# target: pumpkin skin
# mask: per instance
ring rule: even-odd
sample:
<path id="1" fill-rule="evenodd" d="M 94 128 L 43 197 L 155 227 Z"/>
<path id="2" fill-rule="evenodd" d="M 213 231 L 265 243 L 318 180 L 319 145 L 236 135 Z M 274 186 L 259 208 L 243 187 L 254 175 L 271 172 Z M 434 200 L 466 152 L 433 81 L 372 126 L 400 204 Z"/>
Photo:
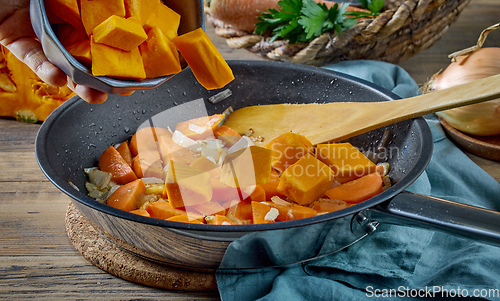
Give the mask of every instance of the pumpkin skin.
<path id="1" fill-rule="evenodd" d="M 65 101 L 75 94 L 67 87 L 57 87 L 51 86 L 42 81 L 32 70 L 18 59 L 4 47 L 0 45 L 0 116 L 5 117 L 15 117 L 18 121 L 34 123 L 45 120 L 49 114 Z"/>

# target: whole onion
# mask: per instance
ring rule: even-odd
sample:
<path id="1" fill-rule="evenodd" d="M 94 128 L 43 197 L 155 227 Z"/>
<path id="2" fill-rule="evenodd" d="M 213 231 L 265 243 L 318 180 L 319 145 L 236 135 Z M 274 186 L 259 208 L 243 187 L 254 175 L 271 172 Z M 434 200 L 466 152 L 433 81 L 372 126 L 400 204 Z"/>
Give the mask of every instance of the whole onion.
<path id="1" fill-rule="evenodd" d="M 454 60 L 444 71 L 433 76 L 423 89 L 425 93 L 435 90 L 441 90 L 465 83 L 495 75 L 500 73 L 500 48 L 496 47 L 480 48 L 485 37 L 484 30 L 477 47 L 473 47 L 472 50 L 464 50 L 465 54 L 454 57 Z M 496 99 L 490 101 L 452 109 L 436 113 L 440 117 L 453 127 L 465 133 L 474 135 L 487 136 L 500 135 L 500 99 Z M 492 26 L 493 30 L 499 27 L 499 24 Z"/>

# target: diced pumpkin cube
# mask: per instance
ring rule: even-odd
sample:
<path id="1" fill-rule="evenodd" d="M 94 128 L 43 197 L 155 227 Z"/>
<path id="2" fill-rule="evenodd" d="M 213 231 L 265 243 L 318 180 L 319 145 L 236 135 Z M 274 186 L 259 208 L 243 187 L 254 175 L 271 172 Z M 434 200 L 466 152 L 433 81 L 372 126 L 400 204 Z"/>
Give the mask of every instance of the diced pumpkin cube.
<path id="1" fill-rule="evenodd" d="M 93 31 L 93 35 L 95 43 L 100 43 L 127 51 L 131 51 L 137 47 L 149 37 L 144 30 L 140 23 L 131 18 L 127 19 L 119 16 L 113 15 L 95 27 Z"/>
<path id="2" fill-rule="evenodd" d="M 159 152 L 156 150 L 144 150 L 137 155 L 134 159 L 132 167 L 135 173 L 139 178 L 148 177 L 155 177 L 160 179 L 164 179 L 163 165 L 160 156 Z"/>
<path id="3" fill-rule="evenodd" d="M 239 133 L 225 125 L 221 125 L 214 130 L 214 134 L 216 138 L 224 142 L 224 146 L 229 148 L 235 144 L 241 137 Z"/>
<path id="4" fill-rule="evenodd" d="M 224 215 L 226 214 L 226 210 L 223 206 L 216 202 L 209 202 L 203 204 L 195 205 L 190 207 L 186 207 L 186 211 L 191 212 L 189 211 L 194 210 L 199 213 L 205 216 L 218 214 L 219 215 Z"/>
<path id="5" fill-rule="evenodd" d="M 54 22 L 52 15 L 70 24 L 79 30 L 84 31 L 84 28 L 81 19 L 80 15 L 80 11 L 77 0 L 45 0 L 44 3 L 47 14 L 52 25 Z"/>
<path id="6" fill-rule="evenodd" d="M 94 41 L 92 36 L 91 41 L 92 63 L 92 74 L 95 76 L 106 76 L 124 79 L 141 80 L 145 78 L 146 76 L 141 56 L 138 47 L 130 51 L 126 51 L 103 44 L 97 43 Z"/>
<path id="7" fill-rule="evenodd" d="M 132 166 L 133 162 L 132 156 L 130 150 L 128 143 L 128 141 L 124 141 L 116 148 L 117 150 L 128 165 Z"/>
<path id="8" fill-rule="evenodd" d="M 301 205 L 307 205 L 322 196 L 330 187 L 334 179 L 334 174 L 332 169 L 311 155 L 307 154 L 285 170 L 281 176 L 277 191 Z"/>
<path id="9" fill-rule="evenodd" d="M 270 180 L 271 168 L 271 150 L 254 145 L 249 147 L 241 149 L 226 156 L 222 169 L 221 182 L 229 186 L 243 188 L 251 186 L 260 185 L 266 183 Z"/>
<path id="10" fill-rule="evenodd" d="M 305 218 L 310 217 L 316 216 L 317 212 L 315 209 L 304 206 L 299 205 L 290 203 L 290 205 L 286 205 L 280 204 L 273 202 L 266 202 L 269 206 L 278 210 L 279 214 L 276 220 L 279 221 L 286 221 Z"/>
<path id="11" fill-rule="evenodd" d="M 269 223 L 275 222 L 276 219 L 279 215 L 279 211 L 275 208 L 272 207 L 267 204 L 259 202 L 251 202 L 252 214 L 253 222 L 254 224 Z"/>
<path id="12" fill-rule="evenodd" d="M 290 166 L 296 162 L 305 155 L 313 151 L 313 147 L 311 142 L 305 137 L 297 133 L 287 132 L 275 138 L 264 146 L 272 151 L 272 166 L 280 172 L 283 172 L 286 168 Z"/>
<path id="13" fill-rule="evenodd" d="M 146 21 L 144 25 L 145 30 L 148 31 L 154 27 L 158 27 L 162 32 L 170 40 L 178 36 L 178 30 L 180 23 L 181 16 L 179 14 L 162 3 L 160 3 L 150 17 Z M 165 22 L 166 19 L 169 22 Z"/>
<path id="14" fill-rule="evenodd" d="M 254 187 L 250 187 L 249 191 L 246 189 L 242 191 L 242 194 L 244 198 L 250 201 L 262 202 L 266 201 L 266 193 L 264 189 L 261 185 L 257 185 Z"/>
<path id="15" fill-rule="evenodd" d="M 167 219 L 174 216 L 180 215 L 184 215 L 187 213 L 186 212 L 180 209 L 176 209 L 172 207 L 169 203 L 170 202 L 163 202 L 157 201 L 159 202 L 147 203 L 145 206 L 145 210 L 147 210 L 151 217 L 159 219 Z"/>
<path id="16" fill-rule="evenodd" d="M 116 149 L 112 146 L 110 146 L 100 155 L 98 164 L 101 171 L 108 172 L 112 174 L 112 180 L 119 184 L 125 184 L 129 182 L 133 181 L 137 179 L 136 175 L 132 169 L 127 163 Z"/>
<path id="17" fill-rule="evenodd" d="M 349 143 L 334 143 L 332 144 L 317 144 L 316 153 L 317 158 L 332 168 L 335 172 L 336 180 L 342 183 L 353 180 L 376 171 L 376 165 L 371 161 L 356 148 Z"/>
<path id="18" fill-rule="evenodd" d="M 125 6 L 123 0 L 80 0 L 81 11 L 82 21 L 86 32 L 89 37 L 92 34 L 95 27 L 100 24 L 111 16 L 115 15 L 116 16 L 125 17 Z"/>
<path id="19" fill-rule="evenodd" d="M 224 114 L 216 114 L 209 116 L 204 116 L 192 119 L 186 121 L 180 122 L 176 125 L 176 131 L 180 132 L 189 138 L 195 140 L 206 139 L 214 136 L 213 132 L 220 123 L 224 117 Z"/>
<path id="20" fill-rule="evenodd" d="M 137 210 L 133 210 L 129 212 L 132 213 L 143 216 L 148 217 L 150 217 L 150 215 L 148 211 L 144 209 L 135 209 Z"/>
<path id="21" fill-rule="evenodd" d="M 152 14 L 158 10 L 161 3 L 161 0 L 124 0 L 125 6 L 125 14 L 126 18 L 133 17 L 137 18 L 140 22 L 141 26 L 145 24 Z M 168 19 L 164 19 L 163 22 L 168 23 L 171 21 Z"/>
<path id="22" fill-rule="evenodd" d="M 172 136 L 169 130 L 164 128 L 156 127 L 142 127 L 135 132 L 130 141 L 129 147 L 132 155 L 134 157 L 140 152 L 144 150 L 154 150 L 158 149 L 158 144 L 160 137 L 165 136 Z"/>
<path id="23" fill-rule="evenodd" d="M 208 173 L 181 163 L 171 161 L 168 165 L 168 169 L 166 183 L 166 189 L 169 202 L 174 208 L 185 207 L 206 203 L 212 199 L 212 189 L 210 183 L 210 177 Z"/>
<path id="24" fill-rule="evenodd" d="M 181 71 L 182 69 L 177 49 L 173 43 L 164 35 L 158 27 L 155 27 L 147 32 L 147 40 L 143 43 L 139 47 L 143 60 L 143 62 L 147 78 L 152 78 L 175 74 Z"/>
<path id="25" fill-rule="evenodd" d="M 315 201 L 312 208 L 316 210 L 318 212 L 332 212 L 340 210 L 348 207 L 349 205 L 344 201 L 340 200 L 336 200 L 325 198 L 319 198 L 319 199 Z"/>
<path id="26" fill-rule="evenodd" d="M 212 194 L 212 201 L 221 202 L 225 202 L 235 200 L 239 200 L 243 198 L 239 189 L 235 187 L 232 187 L 220 182 L 220 177 L 216 177 L 218 178 L 211 178 Z"/>
<path id="27" fill-rule="evenodd" d="M 239 220 L 244 221 L 251 221 L 252 219 L 252 209 L 251 202 L 246 201 L 242 201 L 235 200 L 231 201 L 230 201 L 223 204 L 223 207 L 227 208 L 226 216 L 232 216 Z"/>
<path id="28" fill-rule="evenodd" d="M 278 172 L 274 169 L 272 169 L 271 172 L 269 181 L 260 185 L 264 190 L 266 196 L 266 200 L 270 200 L 273 196 L 279 196 L 279 197 L 283 196 L 282 194 L 278 192 L 278 187 L 280 179 L 279 176 Z"/>
<path id="29" fill-rule="evenodd" d="M 194 75 L 200 84 L 208 90 L 221 88 L 225 86 L 235 78 L 232 71 L 225 60 L 206 34 L 201 27 L 197 29 L 184 34 L 177 37 L 172 40 L 190 67 Z"/>
<path id="30" fill-rule="evenodd" d="M 235 223 L 228 219 L 226 216 L 222 215 L 215 215 L 213 218 L 208 220 L 210 224 L 219 225 L 234 225 Z"/>
<path id="31" fill-rule="evenodd" d="M 171 221 L 188 223 L 203 224 L 200 220 L 194 217 L 192 217 L 187 214 L 183 214 L 181 215 L 177 215 L 166 219 L 166 220 Z"/>
<path id="32" fill-rule="evenodd" d="M 112 193 L 107 200 L 106 204 L 112 207 L 129 212 L 136 209 L 139 201 L 142 197 L 146 189 L 144 182 L 140 179 L 136 180 L 121 186 Z"/>
<path id="33" fill-rule="evenodd" d="M 383 183 L 381 175 L 377 172 L 375 172 L 370 174 L 354 180 L 345 183 L 329 190 L 325 194 L 331 199 L 340 200 L 344 201 L 348 203 L 359 203 L 368 199 L 382 192 L 383 190 Z"/>
<path id="34" fill-rule="evenodd" d="M 81 42 L 74 43 L 68 46 L 66 46 L 66 50 L 77 60 L 84 65 L 88 67 L 92 66 L 92 58 L 91 51 L 90 40 L 86 39 L 84 40 L 79 41 Z"/>

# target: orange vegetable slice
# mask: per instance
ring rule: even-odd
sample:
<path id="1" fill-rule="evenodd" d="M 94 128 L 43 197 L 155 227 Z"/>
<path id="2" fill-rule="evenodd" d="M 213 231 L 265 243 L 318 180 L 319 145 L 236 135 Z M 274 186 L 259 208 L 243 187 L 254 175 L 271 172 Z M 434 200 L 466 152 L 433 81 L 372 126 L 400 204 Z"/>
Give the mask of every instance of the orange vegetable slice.
<path id="1" fill-rule="evenodd" d="M 112 207 L 129 212 L 136 209 L 136 205 L 145 192 L 146 188 L 144 182 L 140 179 L 138 179 L 119 187 L 111 196 L 107 199 L 106 204 Z"/>
<path id="2" fill-rule="evenodd" d="M 375 172 L 377 166 L 371 161 L 356 148 L 349 143 L 334 143 L 332 144 L 321 144 L 317 145 L 316 150 L 317 158 L 332 168 L 335 173 L 335 179 L 341 183 L 344 183 L 361 177 L 368 174 Z"/>
<path id="3" fill-rule="evenodd" d="M 80 15 L 80 11 L 77 0 L 45 0 L 44 3 L 47 14 L 51 23 L 54 23 L 54 19 L 53 16 L 66 22 L 70 24 L 79 30 L 84 31 L 84 28 L 81 19 Z"/>
<path id="4" fill-rule="evenodd" d="M 166 219 L 166 220 L 171 221 L 189 223 L 202 224 L 204 223 L 198 220 L 199 219 L 194 219 L 190 217 L 186 214 L 181 214 L 183 215 L 177 215 Z"/>
<path id="5" fill-rule="evenodd" d="M 95 27 L 100 24 L 104 21 L 111 16 L 115 15 L 116 16 L 125 17 L 125 6 L 123 0 L 80 0 L 80 7 L 81 19 L 86 32 L 89 37 L 92 34 Z"/>
<path id="6" fill-rule="evenodd" d="M 128 143 L 128 141 L 124 141 L 116 148 L 117 150 L 128 165 L 132 166 L 133 162 L 132 156 Z"/>
<path id="7" fill-rule="evenodd" d="M 174 216 L 181 215 L 185 215 L 186 213 L 184 210 L 178 209 L 173 208 L 168 202 L 162 202 L 158 201 L 160 202 L 147 203 L 145 206 L 145 210 L 149 213 L 151 217 L 159 219 L 167 219 Z"/>
<path id="8" fill-rule="evenodd" d="M 137 210 L 133 210 L 129 212 L 132 213 L 143 216 L 148 217 L 150 217 L 150 215 L 148 211 L 144 209 L 135 209 Z"/>
<path id="9" fill-rule="evenodd" d="M 222 125 L 218 127 L 213 132 L 216 138 L 224 142 L 224 146 L 229 148 L 235 144 L 241 137 L 241 135 L 237 132 L 229 127 L 225 125 Z"/>
<path id="10" fill-rule="evenodd" d="M 272 151 L 272 167 L 276 169 L 280 172 L 282 172 L 287 168 L 296 162 L 305 155 L 313 151 L 313 147 L 311 142 L 305 137 L 296 133 L 289 132 L 280 135 L 269 142 L 269 143 L 264 146 Z"/>
<path id="11" fill-rule="evenodd" d="M 188 64 L 199 83 L 208 90 L 217 89 L 221 88 L 225 86 L 235 78 L 229 66 L 220 53 L 203 30 L 204 29 L 199 28 L 184 34 L 177 37 L 172 40 Z"/>
<path id="12" fill-rule="evenodd" d="M 160 6 L 161 2 L 160 0 L 124 0 L 125 8 L 125 17 L 129 18 L 132 17 L 136 18 L 141 22 L 141 26 L 145 24 L 152 14 L 157 11 L 159 6 Z M 163 22 L 168 23 L 171 21 L 168 19 L 164 19 Z"/>
<path id="13" fill-rule="evenodd" d="M 147 31 L 154 27 L 158 27 L 162 32 L 170 40 L 178 36 L 178 30 L 180 23 L 181 16 L 176 12 L 167 6 L 162 3 L 160 3 L 144 24 L 144 29 Z M 169 22 L 165 22 L 166 19 Z"/>
<path id="14" fill-rule="evenodd" d="M 119 184 L 125 184 L 129 182 L 133 181 L 137 179 L 136 175 L 132 169 L 127 163 L 116 149 L 112 145 L 103 152 L 99 158 L 99 162 L 98 164 L 101 171 L 112 173 L 112 180 Z"/>
<path id="15" fill-rule="evenodd" d="M 216 114 L 209 116 L 204 116 L 197 118 L 191 119 L 186 121 L 180 122 L 176 125 L 176 131 L 180 132 L 186 136 L 194 140 L 199 140 L 206 139 L 214 136 L 213 132 L 223 119 L 225 115 L 223 114 Z"/>
<path id="16" fill-rule="evenodd" d="M 73 57 L 84 65 L 88 67 L 92 66 L 92 58 L 91 51 L 90 40 L 86 39 L 73 44 L 66 46 L 66 49 Z"/>
<path id="17" fill-rule="evenodd" d="M 178 52 L 175 46 L 162 32 L 157 26 L 147 32 L 147 40 L 139 46 L 147 78 L 153 78 L 179 73 L 182 69 Z"/>
<path id="18" fill-rule="evenodd" d="M 142 127 L 136 131 L 130 140 L 129 148 L 133 157 L 143 150 L 154 150 L 158 148 L 157 145 L 160 137 L 165 136 L 172 136 L 169 130 L 164 128 L 156 127 Z"/>
<path id="19" fill-rule="evenodd" d="M 165 186 L 169 202 L 173 208 L 188 207 L 209 202 L 212 198 L 212 189 L 210 183 L 210 177 L 209 173 L 174 161 L 169 161 L 166 182 Z"/>
<path id="20" fill-rule="evenodd" d="M 148 36 L 139 22 L 132 18 L 126 19 L 123 17 L 113 15 L 95 27 L 93 31 L 93 35 L 95 43 L 100 43 L 117 48 L 127 51 L 131 51 L 137 47 L 148 38 Z"/>
<path id="21" fill-rule="evenodd" d="M 146 77 L 141 55 L 138 47 L 130 51 L 126 51 L 103 44 L 96 43 L 92 36 L 91 41 L 92 65 L 92 74 L 96 76 L 107 76 L 124 79 L 141 80 Z"/>
<path id="22" fill-rule="evenodd" d="M 322 196 L 330 187 L 334 179 L 334 175 L 333 170 L 313 156 L 314 155 L 307 154 L 285 170 L 281 175 L 278 187 L 278 192 L 288 197 L 300 205 L 307 205 Z"/>
<path id="23" fill-rule="evenodd" d="M 383 183 L 382 178 L 378 172 L 375 172 L 368 175 L 362 177 L 358 179 L 348 182 L 336 187 L 329 190 L 325 193 L 330 199 L 342 200 L 348 203 L 359 203 L 368 199 L 382 192 Z"/>
<path id="24" fill-rule="evenodd" d="M 251 202 L 252 213 L 253 223 L 256 224 L 269 223 L 274 222 L 278 214 L 274 219 L 269 217 L 272 214 L 269 214 L 271 211 L 273 209 L 277 211 L 275 208 L 273 208 L 267 204 L 259 202 Z"/>
<path id="25" fill-rule="evenodd" d="M 340 210 L 348 207 L 349 205 L 345 202 L 346 201 L 323 198 L 321 198 L 314 202 L 314 203 L 312 207 L 314 209 L 318 212 L 332 212 Z"/>

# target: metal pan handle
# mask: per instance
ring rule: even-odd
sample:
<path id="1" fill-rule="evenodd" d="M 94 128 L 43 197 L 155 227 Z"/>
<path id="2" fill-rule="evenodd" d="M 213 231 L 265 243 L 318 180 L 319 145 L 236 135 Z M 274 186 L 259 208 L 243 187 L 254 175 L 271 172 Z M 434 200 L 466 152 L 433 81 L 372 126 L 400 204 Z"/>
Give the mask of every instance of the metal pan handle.
<path id="1" fill-rule="evenodd" d="M 450 234 L 488 243 L 493 245 L 500 246 L 500 212 L 462 204 L 446 200 L 405 191 L 390 200 L 383 203 L 373 208 L 361 212 L 365 217 L 356 219 L 358 222 L 363 223 L 375 220 L 381 223 L 386 223 L 411 226 L 431 230 L 438 230 Z"/>

